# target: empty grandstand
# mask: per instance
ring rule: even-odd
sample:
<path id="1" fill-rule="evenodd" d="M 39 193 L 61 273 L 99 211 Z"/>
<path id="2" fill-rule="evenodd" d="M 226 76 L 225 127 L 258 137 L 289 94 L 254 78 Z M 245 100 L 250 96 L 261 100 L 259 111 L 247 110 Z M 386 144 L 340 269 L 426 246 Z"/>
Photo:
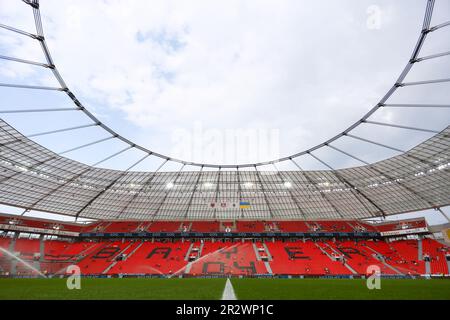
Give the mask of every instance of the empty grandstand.
<path id="1" fill-rule="evenodd" d="M 223 229 L 228 221 L 102 221 L 82 225 L 7 215 L 1 215 L 0 228 L 7 234 L 13 234 L 17 236 L 1 238 L 1 247 L 15 254 L 21 260 L 16 260 L 4 255 L 0 256 L 1 275 L 33 275 L 36 271 L 25 268 L 22 261 L 27 262 L 46 275 L 64 275 L 68 265 L 78 265 L 84 275 L 135 276 L 155 275 L 214 276 L 269 276 L 365 276 L 369 266 L 378 265 L 384 275 L 410 276 L 433 275 L 450 275 L 450 250 L 446 244 L 433 239 L 425 219 L 413 219 L 393 222 L 371 223 L 354 220 L 278 221 L 230 221 L 229 225 L 236 225 L 228 230 Z M 21 232 L 25 234 L 39 234 L 39 237 L 17 237 Z"/>

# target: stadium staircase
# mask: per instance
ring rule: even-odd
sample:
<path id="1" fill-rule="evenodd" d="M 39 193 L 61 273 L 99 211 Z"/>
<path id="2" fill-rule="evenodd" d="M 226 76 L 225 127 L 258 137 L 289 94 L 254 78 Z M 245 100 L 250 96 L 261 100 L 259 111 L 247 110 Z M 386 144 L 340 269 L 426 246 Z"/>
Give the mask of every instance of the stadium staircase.
<path id="1" fill-rule="evenodd" d="M 187 261 L 191 260 L 190 259 L 190 257 L 193 247 L 194 249 L 194 242 L 192 242 L 189 247 L 187 252 L 186 253 L 184 260 Z"/>
<path id="2" fill-rule="evenodd" d="M 431 264 L 430 261 L 425 261 L 425 274 L 429 275 L 432 274 L 431 268 Z"/>
<path id="3" fill-rule="evenodd" d="M 183 232 L 190 232 L 192 227 L 193 222 L 182 222 L 180 225 L 178 230 L 176 231 Z"/>
<path id="4" fill-rule="evenodd" d="M 387 263 L 386 260 L 385 256 L 380 253 L 374 249 L 369 246 L 367 246 L 368 249 L 374 252 L 373 257 L 378 260 L 386 267 L 392 270 L 396 273 L 399 274 L 404 274 L 401 272 L 393 266 Z"/>
<path id="5" fill-rule="evenodd" d="M 340 252 L 343 256 L 346 263 L 354 270 L 359 274 L 366 274 L 368 266 L 377 265 L 383 274 L 396 274 L 393 270 L 387 267 L 372 255 L 372 253 L 364 241 L 354 242 L 356 241 L 342 241 L 335 243 L 331 242 L 330 245 L 336 250 Z"/>
<path id="6" fill-rule="evenodd" d="M 421 237 L 418 241 L 418 260 L 423 260 L 423 243 Z"/>
<path id="7" fill-rule="evenodd" d="M 205 241 L 201 257 L 191 264 L 190 274 L 194 275 L 205 274 L 220 274 L 239 275 L 262 274 L 267 274 L 267 269 L 262 261 L 258 260 L 254 249 L 252 243 L 248 242 L 239 242 L 235 243 L 227 242 L 226 243 Z"/>
<path id="8" fill-rule="evenodd" d="M 226 228 L 229 227 L 230 227 L 231 232 L 236 232 L 237 228 L 236 223 L 236 221 L 230 221 L 226 222 L 220 222 L 220 232 L 225 232 Z"/>
<path id="9" fill-rule="evenodd" d="M 275 221 L 273 222 L 265 222 L 265 232 L 279 232 L 280 230 L 278 223 Z"/>
<path id="10" fill-rule="evenodd" d="M 359 232 L 359 231 L 355 226 L 350 223 L 351 222 L 346 221 L 346 223 L 351 229 L 353 231 Z"/>
<path id="11" fill-rule="evenodd" d="M 125 248 L 112 258 L 112 262 L 103 270 L 102 274 L 108 274 L 108 273 L 117 263 L 118 262 L 118 258 L 123 256 L 124 258 L 130 252 L 131 252 L 140 244 L 135 242 L 130 242 Z"/>
<path id="12" fill-rule="evenodd" d="M 142 227 L 142 231 L 148 231 L 150 227 L 152 224 L 152 222 L 148 222 L 150 223 L 143 223 Z"/>
<path id="13" fill-rule="evenodd" d="M 131 246 L 127 251 L 123 253 L 124 255 L 123 259 L 120 261 L 125 261 L 134 255 L 140 248 L 143 244 L 143 242 L 141 241 L 134 243 L 134 246 Z M 110 271 L 117 265 L 118 261 L 114 261 L 116 262 L 112 264 L 111 265 L 108 269 L 109 270 L 105 270 L 104 273 L 109 274 L 114 273 Z"/>
<path id="14" fill-rule="evenodd" d="M 273 260 L 269 250 L 266 244 L 264 243 L 253 243 L 252 245 L 257 261 L 261 261 L 263 262 L 267 272 L 267 274 L 271 274 L 273 273 L 271 268 L 270 263 Z"/>
<path id="15" fill-rule="evenodd" d="M 336 250 L 326 242 L 323 242 L 323 247 L 319 246 L 325 253 L 327 255 L 331 258 L 332 261 L 338 261 L 352 274 L 358 274 L 343 258 L 343 257 L 342 253 Z M 340 262 L 338 258 L 342 260 Z"/>

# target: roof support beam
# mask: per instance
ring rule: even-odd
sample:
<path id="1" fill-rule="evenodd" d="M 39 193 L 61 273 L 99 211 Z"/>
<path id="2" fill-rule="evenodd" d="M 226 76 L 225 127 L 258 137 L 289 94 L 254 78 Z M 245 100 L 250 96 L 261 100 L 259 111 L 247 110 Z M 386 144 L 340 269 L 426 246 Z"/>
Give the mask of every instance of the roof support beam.
<path id="1" fill-rule="evenodd" d="M 82 149 L 83 148 L 97 144 L 105 141 L 110 140 L 115 138 L 116 137 L 112 136 L 110 137 L 109 137 L 98 140 L 76 147 L 66 150 L 62 152 L 58 153 L 58 155 L 62 155 L 67 153 Z"/>
<path id="2" fill-rule="evenodd" d="M 402 153 L 405 153 L 406 151 L 390 146 L 383 144 L 367 139 L 357 136 L 350 134 L 346 134 L 346 136 L 359 140 L 365 142 L 382 147 L 395 151 Z"/>
<path id="3" fill-rule="evenodd" d="M 412 130 L 425 132 L 437 134 L 439 131 L 421 128 L 407 126 L 392 124 L 380 122 L 365 120 L 364 123 L 382 126 L 386 126 L 391 127 L 403 129 Z"/>
<path id="4" fill-rule="evenodd" d="M 44 63 L 37 62 L 24 59 L 17 58 L 1 55 L 0 54 L 0 59 L 5 60 L 21 63 L 31 65 L 48 68 L 53 68 L 55 67 Z"/>
<path id="5" fill-rule="evenodd" d="M 128 209 L 130 205 L 137 197 L 137 196 L 141 194 L 147 186 L 149 186 L 155 177 L 157 173 L 169 160 L 165 159 L 167 160 L 163 161 L 157 169 L 157 170 L 153 172 L 151 176 L 144 182 L 138 192 L 137 192 L 133 195 L 132 199 L 130 199 L 119 213 L 117 216 L 117 219 L 119 219 L 122 214 Z"/>
<path id="6" fill-rule="evenodd" d="M 27 138 L 29 138 L 41 136 L 58 133 L 69 131 L 71 131 L 84 128 L 93 127 L 99 125 L 94 123 L 92 124 L 84 125 L 73 127 L 60 129 L 44 132 L 27 135 Z"/>
<path id="7" fill-rule="evenodd" d="M 4 24 L 0 24 L 0 28 L 16 33 L 29 37 L 33 39 L 39 40 L 39 36 L 22 30 L 9 26 Z"/>
<path id="8" fill-rule="evenodd" d="M 109 190 L 122 178 L 134 167 L 148 157 L 149 156 L 148 154 L 144 156 L 144 157 L 140 159 L 128 168 L 126 170 L 122 171 L 120 175 L 115 179 L 106 187 L 98 193 L 89 201 L 77 212 L 75 217 L 75 221 L 77 221 L 82 212 L 87 208 L 102 195 Z M 112 156 L 116 156 L 132 148 L 133 147 L 129 146 Z M 109 159 L 111 158 L 110 156 Z"/>
<path id="9" fill-rule="evenodd" d="M 25 168 L 29 171 L 32 171 L 36 169 L 40 166 L 52 160 L 58 159 L 57 158 L 56 156 L 52 156 L 33 165 Z M 0 180 L 0 184 L 2 184 L 19 175 L 24 174 L 23 170 L 10 176 L 4 178 Z"/>
<path id="10" fill-rule="evenodd" d="M 355 135 L 347 134 L 346 136 L 365 142 L 382 147 L 389 149 L 405 154 L 405 156 L 412 158 L 421 162 L 428 165 L 430 164 L 428 161 L 417 157 L 413 155 L 408 153 L 407 151 L 403 150 L 390 146 L 383 144 L 367 139 L 356 136 Z"/>
<path id="11" fill-rule="evenodd" d="M 287 188 L 287 190 L 290 196 L 292 201 L 294 202 L 298 209 L 304 220 L 306 220 L 306 216 L 305 213 L 301 207 L 299 203 L 289 188 Z M 280 172 L 275 164 L 272 164 L 276 171 L 277 171 L 277 175 L 282 179 L 280 179 L 283 185 L 286 181 L 291 179 L 285 179 L 284 174 L 283 174 Z"/>
<path id="12" fill-rule="evenodd" d="M 396 85 L 400 87 L 411 86 L 422 85 L 426 84 L 430 84 L 441 83 L 450 82 L 450 78 L 445 78 L 443 79 L 437 79 L 429 80 L 419 81 L 411 82 L 399 83 Z"/>
<path id="13" fill-rule="evenodd" d="M 391 107 L 410 108 L 450 108 L 450 105 L 436 104 L 384 104 L 383 107 Z"/>
<path id="14" fill-rule="evenodd" d="M 261 189 L 263 195 L 268 208 L 269 208 L 270 214 L 270 218 L 273 218 L 274 216 L 273 214 L 274 212 L 271 206 L 269 201 L 268 200 L 264 186 L 262 182 L 262 180 L 258 169 L 257 168 L 256 164 L 254 167 L 256 172 L 257 176 Z"/>
<path id="15" fill-rule="evenodd" d="M 445 51 L 447 52 L 437 53 L 439 54 L 434 54 L 426 56 L 425 56 L 415 59 L 415 62 L 421 62 L 421 61 L 433 59 L 445 56 L 450 55 L 450 51 Z"/>
<path id="16" fill-rule="evenodd" d="M 217 205 L 218 198 L 219 197 L 220 183 L 221 167 L 219 167 L 218 174 L 217 183 L 216 181 L 215 198 L 215 202 Z M 213 218 L 216 219 L 217 207 L 218 206 L 216 205 L 214 209 Z"/>
<path id="17" fill-rule="evenodd" d="M 294 164 L 300 171 L 311 186 L 316 190 L 323 200 L 328 203 L 341 218 L 345 218 L 344 217 L 340 211 L 333 203 L 318 187 L 314 181 L 308 176 L 307 172 L 304 171 L 294 159 L 290 159 Z"/>
<path id="18" fill-rule="evenodd" d="M 341 152 L 365 164 L 366 164 L 369 169 L 370 170 L 375 172 L 378 174 L 386 177 L 391 181 L 397 184 L 423 201 L 427 202 L 430 206 L 430 207 L 434 207 L 434 204 L 429 200 L 424 197 L 418 192 L 414 189 L 405 185 L 398 180 L 398 179 L 393 177 L 389 174 L 382 171 L 376 168 L 375 165 L 372 165 L 364 161 L 345 152 L 331 146 L 329 146 L 336 150 Z M 414 157 L 416 160 L 421 161 L 421 159 L 416 159 L 418 158 Z M 431 163 L 427 163 L 430 164 L 434 167 L 435 167 L 435 165 Z"/>
<path id="19" fill-rule="evenodd" d="M 37 109 L 33 109 L 13 110 L 0 110 L 0 114 L 7 114 L 24 113 L 28 113 L 45 112 L 49 112 L 68 111 L 77 111 L 81 109 L 72 107 L 70 108 L 55 108 Z"/>
<path id="20" fill-rule="evenodd" d="M 164 204 L 170 192 L 171 191 L 167 191 L 163 199 L 159 205 L 153 216 L 153 217 L 152 221 L 158 215 L 160 210 Z M 173 182 L 174 188 L 176 187 L 176 183 L 182 172 L 185 166 L 183 163 L 177 174 Z"/>
<path id="21" fill-rule="evenodd" d="M 238 165 L 239 168 L 249 168 L 255 165 L 260 166 L 289 160 L 321 148 L 349 133 L 370 117 L 374 113 L 386 103 L 386 102 L 399 87 L 403 86 L 446 81 L 450 81 L 450 79 L 441 79 L 425 81 L 414 83 L 402 83 L 411 69 L 413 64 L 419 61 L 435 58 L 446 55 L 447 53 L 439 53 L 431 56 L 419 57 L 420 52 L 428 33 L 432 32 L 444 27 L 448 26 L 450 22 L 445 22 L 439 25 L 430 28 L 430 26 L 435 0 L 428 0 L 423 21 L 422 30 L 414 48 L 410 59 L 395 83 L 372 109 L 363 116 L 360 121 L 357 121 L 341 133 L 333 137 L 327 141 L 311 148 L 291 156 L 278 159 L 272 161 L 254 164 L 246 164 Z M 95 116 L 83 107 L 81 103 L 70 90 L 65 83 L 54 64 L 45 40 L 42 25 L 42 21 L 39 9 L 39 0 L 23 0 L 33 8 L 34 20 L 37 35 L 26 32 L 4 25 L 0 25 L 0 27 L 25 35 L 38 40 L 47 61 L 48 66 L 53 67 L 52 71 L 61 88 L 55 88 L 58 90 L 64 91 L 72 101 L 76 105 L 90 118 L 95 122 L 99 122 Z M 214 168 L 234 168 L 236 165 L 216 165 L 186 162 L 182 160 L 170 158 L 164 155 L 153 152 L 141 146 L 136 145 L 135 147 L 145 152 L 151 153 L 156 157 L 194 166 Z M 110 128 L 103 124 L 99 125 L 109 133 L 113 135 L 118 139 L 132 146 L 132 142 L 118 134 Z M 43 89 L 45 87 L 12 85 L 27 88 Z"/>
<path id="22" fill-rule="evenodd" d="M 41 86 L 33 85 L 28 85 L 14 84 L 0 83 L 0 87 L 14 88 L 23 89 L 32 89 L 41 90 L 58 91 L 62 91 L 66 90 L 64 88 L 56 87 Z"/>
<path id="23" fill-rule="evenodd" d="M 202 166 L 200 170 L 199 171 L 194 188 L 194 189 L 191 194 L 186 211 L 184 217 L 185 218 L 187 218 L 189 211 L 190 207 L 191 207 L 194 196 L 196 191 L 197 191 L 199 182 L 201 177 L 202 172 L 204 167 Z"/>
<path id="24" fill-rule="evenodd" d="M 242 218 L 244 218 L 244 213 L 242 208 L 241 210 L 242 195 L 242 191 L 240 175 L 239 168 L 237 165 L 236 169 L 237 181 L 238 192 L 239 200 L 239 216 Z"/>
<path id="25" fill-rule="evenodd" d="M 450 21 L 449 21 L 442 23 L 438 25 L 432 27 L 428 29 L 428 32 L 432 32 L 442 28 L 450 26 Z"/>
<path id="26" fill-rule="evenodd" d="M 441 213 L 441 214 L 447 221 L 448 222 L 450 223 L 450 219 L 443 211 L 440 207 L 438 207 L 435 209 Z"/>
<path id="27" fill-rule="evenodd" d="M 74 175 L 74 176 L 64 183 L 53 189 L 42 197 L 36 201 L 30 206 L 25 209 L 28 211 L 33 210 L 36 206 L 38 204 L 54 193 L 78 179 L 80 178 L 87 173 L 95 169 L 95 166 L 104 162 L 112 158 L 112 156 L 108 156 L 108 157 L 103 159 L 99 161 L 95 164 L 86 168 L 79 173 Z M 118 156 L 119 153 L 114 154 Z"/>
<path id="28" fill-rule="evenodd" d="M 343 183 L 349 187 L 350 187 L 351 193 L 355 194 L 356 193 L 361 196 L 365 199 L 378 210 L 381 215 L 382 215 L 384 219 L 386 215 L 383 209 L 379 206 L 376 203 L 360 190 L 346 179 L 337 171 L 327 163 L 316 156 L 314 154 L 310 153 L 311 156 L 331 170 L 332 170 L 334 175 Z M 367 206 L 359 197 L 355 196 L 355 197 L 367 211 L 370 215 L 371 211 Z"/>
<path id="29" fill-rule="evenodd" d="M 331 145 L 327 145 L 328 147 L 337 151 L 347 156 L 356 160 L 365 164 L 365 165 L 369 165 L 369 163 L 351 154 L 340 149 L 336 147 Z"/>

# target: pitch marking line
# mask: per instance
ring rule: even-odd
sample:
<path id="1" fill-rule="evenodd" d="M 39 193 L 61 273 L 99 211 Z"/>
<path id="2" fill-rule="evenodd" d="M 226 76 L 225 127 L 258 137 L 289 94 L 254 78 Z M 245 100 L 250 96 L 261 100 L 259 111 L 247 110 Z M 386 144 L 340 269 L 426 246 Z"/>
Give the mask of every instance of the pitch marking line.
<path id="1" fill-rule="evenodd" d="M 228 278 L 225 285 L 221 300 L 237 300 L 232 284 L 229 278 Z"/>

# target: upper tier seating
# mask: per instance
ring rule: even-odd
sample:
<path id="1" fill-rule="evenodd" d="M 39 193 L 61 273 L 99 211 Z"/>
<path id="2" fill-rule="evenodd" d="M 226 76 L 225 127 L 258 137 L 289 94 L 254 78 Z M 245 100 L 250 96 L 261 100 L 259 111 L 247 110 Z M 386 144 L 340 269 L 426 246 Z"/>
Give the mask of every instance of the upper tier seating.
<path id="1" fill-rule="evenodd" d="M 237 232 L 263 232 L 265 231 L 265 227 L 264 222 L 258 221 L 237 221 L 236 225 L 237 229 Z"/>
<path id="2" fill-rule="evenodd" d="M 192 232 L 219 232 L 220 230 L 220 223 L 217 221 L 210 221 L 200 222 L 194 221 L 196 222 L 192 222 L 190 230 Z"/>
<path id="3" fill-rule="evenodd" d="M 281 232 L 309 232 L 309 228 L 308 227 L 304 221 L 278 221 L 278 226 Z"/>
<path id="4" fill-rule="evenodd" d="M 103 231 L 104 232 L 118 233 L 135 232 L 142 223 L 143 222 L 113 222 L 107 226 Z"/>
<path id="5" fill-rule="evenodd" d="M 317 221 L 316 223 L 321 227 L 321 231 L 326 232 L 354 232 L 354 229 L 345 221 Z"/>
<path id="6" fill-rule="evenodd" d="M 179 221 L 154 221 L 147 230 L 150 232 L 177 232 L 181 231 L 181 227 L 182 223 Z"/>
<path id="7" fill-rule="evenodd" d="M 425 219 L 421 219 L 417 220 L 413 220 L 401 221 L 389 222 L 381 224 L 374 225 L 377 230 L 381 232 L 391 231 L 395 231 L 405 229 L 409 229 L 424 228 L 426 227 L 426 223 Z"/>
<path id="8" fill-rule="evenodd" d="M 348 221 L 347 223 L 352 226 L 354 231 L 359 232 L 375 232 L 377 231 L 375 227 L 372 225 L 368 223 L 365 223 L 357 221 Z"/>
<path id="9" fill-rule="evenodd" d="M 57 229 L 63 231 L 80 232 L 84 227 L 83 225 L 64 222 L 49 221 L 37 218 L 32 217 L 16 216 L 0 216 L 0 224 L 12 225 L 21 226 L 29 228 L 33 228 L 54 230 Z"/>

